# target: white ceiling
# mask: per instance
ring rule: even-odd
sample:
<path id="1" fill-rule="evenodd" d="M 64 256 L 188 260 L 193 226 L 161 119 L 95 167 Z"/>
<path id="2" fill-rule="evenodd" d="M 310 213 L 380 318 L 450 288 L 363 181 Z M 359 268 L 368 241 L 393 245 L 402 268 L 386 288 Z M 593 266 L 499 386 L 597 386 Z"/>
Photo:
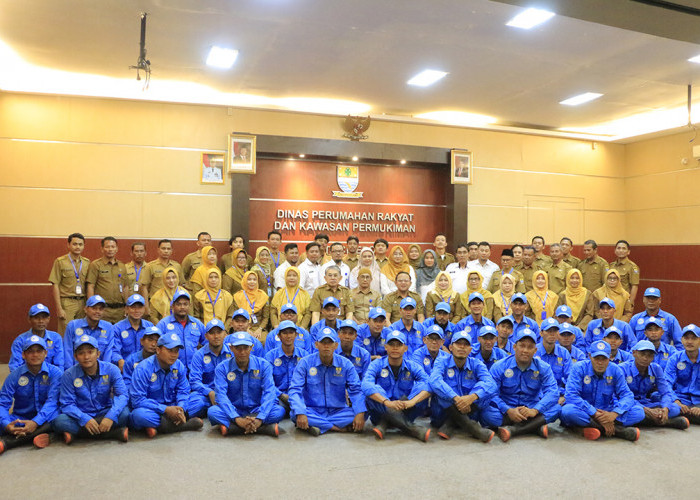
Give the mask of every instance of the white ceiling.
<path id="1" fill-rule="evenodd" d="M 127 66 L 137 64 L 140 11 L 149 12 L 146 46 L 152 66 L 152 80 L 180 80 L 203 84 L 223 92 L 253 94 L 271 97 L 317 97 L 349 100 L 368 104 L 370 114 L 407 117 L 431 111 L 456 110 L 497 117 L 497 126 L 514 126 L 541 130 L 582 129 L 656 109 L 686 106 L 687 86 L 700 77 L 700 65 L 687 62 L 687 58 L 700 54 L 700 44 L 617 28 L 597 22 L 634 24 L 621 10 L 639 14 L 637 22 L 641 30 L 663 34 L 673 33 L 672 29 L 653 31 L 649 26 L 668 26 L 662 21 L 675 13 L 622 0 L 606 0 L 608 19 L 602 19 L 600 10 L 580 8 L 601 1 L 575 0 L 580 9 L 566 13 L 597 20 L 593 23 L 560 15 L 530 31 L 506 27 L 505 23 L 521 10 L 526 1 L 497 2 L 485 0 L 104 0 L 0 0 L 0 38 L 26 62 L 42 67 L 121 78 L 134 78 L 136 73 Z M 209 68 L 204 63 L 209 48 L 215 44 L 236 48 L 241 52 L 233 69 L 226 71 Z M 447 71 L 450 75 L 430 88 L 413 88 L 404 83 L 425 67 Z M 558 101 L 585 92 L 601 92 L 605 96 L 580 108 L 561 106 Z M 700 30 L 700 17 L 683 15 L 684 26 L 677 38 L 692 39 Z"/>

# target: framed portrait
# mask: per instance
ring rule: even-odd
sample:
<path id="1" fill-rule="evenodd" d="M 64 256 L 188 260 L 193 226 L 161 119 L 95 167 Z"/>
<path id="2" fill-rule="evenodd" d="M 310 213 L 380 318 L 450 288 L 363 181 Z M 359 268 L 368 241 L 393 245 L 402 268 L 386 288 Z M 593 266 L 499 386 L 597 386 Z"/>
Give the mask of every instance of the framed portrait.
<path id="1" fill-rule="evenodd" d="M 472 184 L 473 178 L 473 156 L 471 152 L 464 150 L 451 150 L 451 180 L 452 184 Z"/>
<path id="2" fill-rule="evenodd" d="M 200 180 L 201 184 L 224 184 L 225 153 L 205 152 L 201 156 L 201 167 Z"/>
<path id="3" fill-rule="evenodd" d="M 256 137 L 252 135 L 235 134 L 233 133 L 229 135 L 228 150 L 228 173 L 242 173 L 255 174 L 256 170 Z"/>

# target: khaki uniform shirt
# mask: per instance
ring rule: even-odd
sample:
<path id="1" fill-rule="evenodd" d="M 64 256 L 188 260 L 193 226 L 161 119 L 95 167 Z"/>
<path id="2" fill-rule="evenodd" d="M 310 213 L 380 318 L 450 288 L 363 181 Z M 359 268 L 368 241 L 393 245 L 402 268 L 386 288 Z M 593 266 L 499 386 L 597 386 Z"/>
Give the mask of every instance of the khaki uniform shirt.
<path id="1" fill-rule="evenodd" d="M 531 267 L 527 267 L 526 268 L 524 264 L 519 270 L 523 277 L 524 283 L 526 290 L 526 292 L 532 290 L 534 287 L 532 283 L 532 278 L 535 272 L 536 271 L 541 269 L 538 266 L 537 261 L 534 261 Z"/>
<path id="2" fill-rule="evenodd" d="M 382 301 L 382 306 L 390 315 L 389 322 L 393 323 L 397 321 L 401 318 L 400 311 L 400 302 L 404 297 L 400 296 L 398 290 L 386 295 Z M 408 296 L 412 297 L 416 302 L 416 322 L 419 314 L 424 314 L 424 305 L 419 293 L 408 291 Z"/>
<path id="3" fill-rule="evenodd" d="M 183 286 L 184 282 L 183 271 L 181 266 L 177 261 L 169 260 L 167 264 L 164 265 L 157 259 L 148 262 L 139 282 L 148 287 L 149 295 L 151 295 L 164 287 L 162 272 L 168 267 L 174 267 L 178 274 L 179 278 L 179 284 Z"/>
<path id="4" fill-rule="evenodd" d="M 347 256 L 343 257 L 343 262 L 345 262 L 348 266 L 350 270 L 351 270 L 358 266 L 359 262 L 359 257 L 360 256 L 356 255 L 352 257 L 345 255 Z"/>
<path id="5" fill-rule="evenodd" d="M 586 258 L 579 263 L 578 268 L 581 272 L 583 278 L 582 283 L 584 287 L 593 292 L 603 285 L 605 274 L 609 268 L 608 264 L 604 259 L 597 255 L 596 258 L 590 263 Z"/>
<path id="6" fill-rule="evenodd" d="M 381 305 L 381 295 L 377 292 L 371 289 L 366 292 L 362 292 L 359 287 L 351 290 L 351 295 L 354 307 L 353 319 L 359 324 L 366 323 L 368 319 L 369 309 L 373 307 L 377 307 Z"/>
<path id="7" fill-rule="evenodd" d="M 570 265 L 573 268 L 578 268 L 578 264 L 582 261 L 577 257 L 576 257 L 571 254 L 569 254 L 569 256 L 563 258 L 563 261 Z"/>
<path id="8" fill-rule="evenodd" d="M 545 269 L 548 275 L 549 289 L 556 293 L 557 295 L 566 289 L 566 275 L 571 268 L 572 267 L 562 260 L 556 266 L 553 262 Z"/>
<path id="9" fill-rule="evenodd" d="M 86 281 L 90 260 L 81 256 L 78 263 L 75 263 L 75 269 L 73 268 L 71 256 L 68 254 L 55 259 L 48 280 L 52 284 L 58 285 L 60 297 L 75 297 L 82 298 L 86 296 L 87 290 Z M 76 293 L 76 286 L 79 282 L 75 275 L 77 270 L 80 279 L 81 293 Z"/>
<path id="10" fill-rule="evenodd" d="M 340 312 L 338 318 L 344 319 L 348 313 L 354 313 L 355 309 L 350 290 L 346 287 L 339 285 L 336 291 L 332 291 L 327 283 L 316 288 L 311 299 L 310 310 L 312 312 L 321 312 L 323 301 L 329 297 L 334 297 L 340 301 Z"/>
<path id="11" fill-rule="evenodd" d="M 146 269 L 148 265 L 144 262 L 139 269 L 136 269 L 135 262 L 131 261 L 125 264 L 127 271 L 127 297 L 135 293 L 143 295 L 142 287 Z"/>
<path id="12" fill-rule="evenodd" d="M 188 284 L 195 270 L 202 264 L 201 257 L 201 250 L 199 249 L 186 255 L 182 262 L 181 269 L 182 267 L 183 276 L 181 276 L 181 280 Z"/>
<path id="13" fill-rule="evenodd" d="M 443 256 L 437 255 L 437 264 L 441 271 L 444 271 L 449 264 L 456 262 L 455 256 L 450 253 L 446 252 Z"/>
<path id="14" fill-rule="evenodd" d="M 537 266 L 540 269 L 545 269 L 552 264 L 552 258 L 544 254 L 541 254 L 536 256 L 533 265 Z"/>
<path id="15" fill-rule="evenodd" d="M 621 261 L 615 260 L 609 264 L 609 269 L 614 269 L 618 271 L 620 275 L 620 281 L 623 288 L 629 293 L 632 286 L 637 285 L 638 287 L 640 280 L 640 276 L 639 267 L 633 262 L 627 258 Z"/>
<path id="16" fill-rule="evenodd" d="M 499 293 L 501 281 L 503 274 L 511 274 L 516 281 L 515 286 L 515 293 L 525 293 L 529 290 L 526 289 L 524 278 L 522 272 L 514 268 L 509 272 L 504 272 L 503 270 L 493 273 L 487 290 L 493 294 Z"/>
<path id="17" fill-rule="evenodd" d="M 124 304 L 125 300 L 123 295 L 127 293 L 128 280 L 126 267 L 124 263 L 118 260 L 113 263 L 108 262 L 105 256 L 91 262 L 89 266 L 86 282 L 94 285 L 94 293 L 103 297 L 107 304 Z"/>
<path id="18" fill-rule="evenodd" d="M 219 261 L 219 267 L 222 272 L 222 276 L 232 265 L 233 267 L 232 252 L 230 252 L 223 255 Z M 254 263 L 254 258 L 250 255 L 246 253 L 247 267 L 249 270 Z M 183 263 L 184 266 L 184 260 Z"/>
<path id="19" fill-rule="evenodd" d="M 274 255 L 273 256 L 272 251 L 270 251 L 271 256 L 270 260 L 273 273 L 276 268 L 284 262 L 286 261 L 286 259 L 284 253 L 278 251 L 278 253 Z"/>

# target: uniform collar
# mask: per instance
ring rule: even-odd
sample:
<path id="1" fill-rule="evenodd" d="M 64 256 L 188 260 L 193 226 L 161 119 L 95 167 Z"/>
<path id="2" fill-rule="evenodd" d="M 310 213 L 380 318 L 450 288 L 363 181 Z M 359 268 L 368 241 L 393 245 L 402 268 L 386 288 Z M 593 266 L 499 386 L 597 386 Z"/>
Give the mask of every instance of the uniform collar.
<path id="1" fill-rule="evenodd" d="M 19 367 L 20 373 L 21 374 L 29 374 L 32 376 L 36 376 L 29 369 L 26 363 L 26 362 Z M 44 361 L 41 366 L 40 371 L 36 374 L 38 375 L 43 373 L 48 374 L 49 372 L 49 367 L 48 362 Z"/>

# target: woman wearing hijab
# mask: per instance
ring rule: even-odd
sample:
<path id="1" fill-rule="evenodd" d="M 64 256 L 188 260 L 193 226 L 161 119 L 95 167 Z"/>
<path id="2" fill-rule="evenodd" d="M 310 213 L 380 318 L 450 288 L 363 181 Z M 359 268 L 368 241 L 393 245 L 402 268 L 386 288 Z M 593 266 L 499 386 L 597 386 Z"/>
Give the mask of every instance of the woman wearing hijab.
<path id="1" fill-rule="evenodd" d="M 395 245 L 391 250 L 388 256 L 388 261 L 381 267 L 381 271 L 387 279 L 390 288 L 389 293 L 397 290 L 395 283 L 394 284 L 396 277 L 399 272 L 405 272 L 409 274 L 411 281 L 410 291 L 416 292 L 416 276 L 415 271 L 409 263 L 408 257 L 402 247 Z"/>
<path id="2" fill-rule="evenodd" d="M 247 270 L 247 255 L 244 249 L 234 249 L 232 252 L 232 266 L 227 269 L 222 279 L 222 288 L 228 291 L 232 296 L 243 288 L 241 283 L 243 275 Z"/>
<path id="3" fill-rule="evenodd" d="M 249 333 L 259 340 L 264 343 L 265 339 L 264 333 L 269 323 L 270 307 L 268 293 L 258 288 L 258 275 L 252 270 L 246 272 L 243 276 L 242 281 L 243 289 L 235 294 L 233 297 L 236 309 L 243 308 L 251 315 L 251 321 Z"/>
<path id="4" fill-rule="evenodd" d="M 482 316 L 488 319 L 492 319 L 494 307 L 494 299 L 491 293 L 486 290 L 483 286 L 483 275 L 477 270 L 473 269 L 468 271 L 467 278 L 467 290 L 460 295 L 460 299 L 456 313 L 456 317 L 465 318 L 471 314 L 469 306 L 469 296 L 471 293 L 478 292 L 484 297 L 485 304 Z"/>
<path id="5" fill-rule="evenodd" d="M 364 247 L 360 252 L 359 261 L 358 265 L 350 271 L 349 284 L 351 291 L 359 286 L 358 277 L 360 268 L 366 268 L 371 271 L 372 279 L 370 284 L 370 288 L 383 296 L 391 292 L 389 283 L 385 275 L 381 272 L 380 267 L 376 261 L 373 249 L 369 247 Z"/>
<path id="6" fill-rule="evenodd" d="M 578 269 L 570 269 L 567 274 L 565 290 L 559 294 L 558 306 L 565 305 L 572 309 L 572 317 L 571 324 L 579 328 L 585 332 L 590 321 L 594 318 L 596 310 L 592 293 L 582 285 L 583 280 L 581 271 Z"/>
<path id="7" fill-rule="evenodd" d="M 435 251 L 431 249 L 425 251 L 421 257 L 419 266 L 416 272 L 416 286 L 417 290 L 424 302 L 427 298 L 427 295 L 440 272 L 437 256 Z"/>
<path id="8" fill-rule="evenodd" d="M 501 278 L 499 290 L 493 294 L 494 305 L 493 314 L 493 321 L 496 322 L 503 317 L 511 314 L 511 310 L 510 305 L 512 300 L 512 296 L 516 293 L 515 288 L 516 280 L 513 275 L 505 273 Z"/>
<path id="9" fill-rule="evenodd" d="M 442 271 L 438 273 L 431 290 L 427 294 L 425 302 L 425 318 L 435 317 L 435 306 L 441 302 L 447 302 L 450 306 L 450 310 L 449 321 L 454 321 L 457 305 L 459 301 L 459 294 L 452 289 L 452 280 L 450 276 L 447 272 Z"/>
<path id="10" fill-rule="evenodd" d="M 616 306 L 615 311 L 614 318 L 625 322 L 629 322 L 633 313 L 633 307 L 630 300 L 630 294 L 623 287 L 621 283 L 619 271 L 616 269 L 611 269 L 606 272 L 604 285 L 593 292 L 593 300 L 596 317 L 600 317 L 598 313 L 599 305 L 600 301 L 606 297 L 614 301 Z"/>
<path id="11" fill-rule="evenodd" d="M 230 319 L 235 309 L 232 296 L 228 291 L 221 289 L 221 272 L 218 267 L 210 268 L 204 288 L 195 294 L 193 302 L 193 315 L 201 321 L 205 325 L 214 318 L 218 319 L 224 323 L 226 328 L 228 328 Z"/>
<path id="12" fill-rule="evenodd" d="M 256 251 L 256 257 L 251 270 L 257 274 L 258 278 L 259 288 L 267 293 L 268 297 L 272 298 L 274 294 L 274 288 L 273 284 L 274 276 L 274 269 L 271 260 L 271 254 L 269 248 L 265 246 L 261 246 Z"/>
<path id="13" fill-rule="evenodd" d="M 408 246 L 407 255 L 409 260 L 409 264 L 416 270 L 417 270 L 421 263 L 422 251 L 419 245 L 415 244 L 412 244 Z"/>
<path id="14" fill-rule="evenodd" d="M 170 315 L 172 298 L 177 290 L 186 290 L 179 286 L 179 275 L 175 267 L 169 266 L 164 269 L 162 274 L 163 280 L 163 287 L 155 292 L 150 298 L 150 321 L 155 325 L 162 319 Z"/>
<path id="15" fill-rule="evenodd" d="M 294 266 L 290 266 L 284 272 L 285 286 L 276 291 L 271 303 L 270 317 L 272 328 L 278 328 L 280 321 L 279 317 L 282 306 L 288 303 L 294 304 L 297 310 L 297 324 L 303 328 L 307 329 L 311 319 L 311 315 L 310 306 L 311 298 L 307 291 L 299 286 L 301 275 L 300 270 Z"/>
<path id="16" fill-rule="evenodd" d="M 530 310 L 528 316 L 533 319 L 540 325 L 544 319 L 554 317 L 554 315 L 558 301 L 558 297 L 548 286 L 548 273 L 542 270 L 534 271 L 532 278 L 533 289 L 525 294 Z"/>
<path id="17" fill-rule="evenodd" d="M 193 273 L 190 279 L 190 285 L 193 297 L 198 292 L 203 289 L 207 280 L 209 274 L 209 270 L 213 267 L 217 267 L 217 250 L 212 246 L 206 246 L 202 248 L 201 255 L 202 263 Z"/>

